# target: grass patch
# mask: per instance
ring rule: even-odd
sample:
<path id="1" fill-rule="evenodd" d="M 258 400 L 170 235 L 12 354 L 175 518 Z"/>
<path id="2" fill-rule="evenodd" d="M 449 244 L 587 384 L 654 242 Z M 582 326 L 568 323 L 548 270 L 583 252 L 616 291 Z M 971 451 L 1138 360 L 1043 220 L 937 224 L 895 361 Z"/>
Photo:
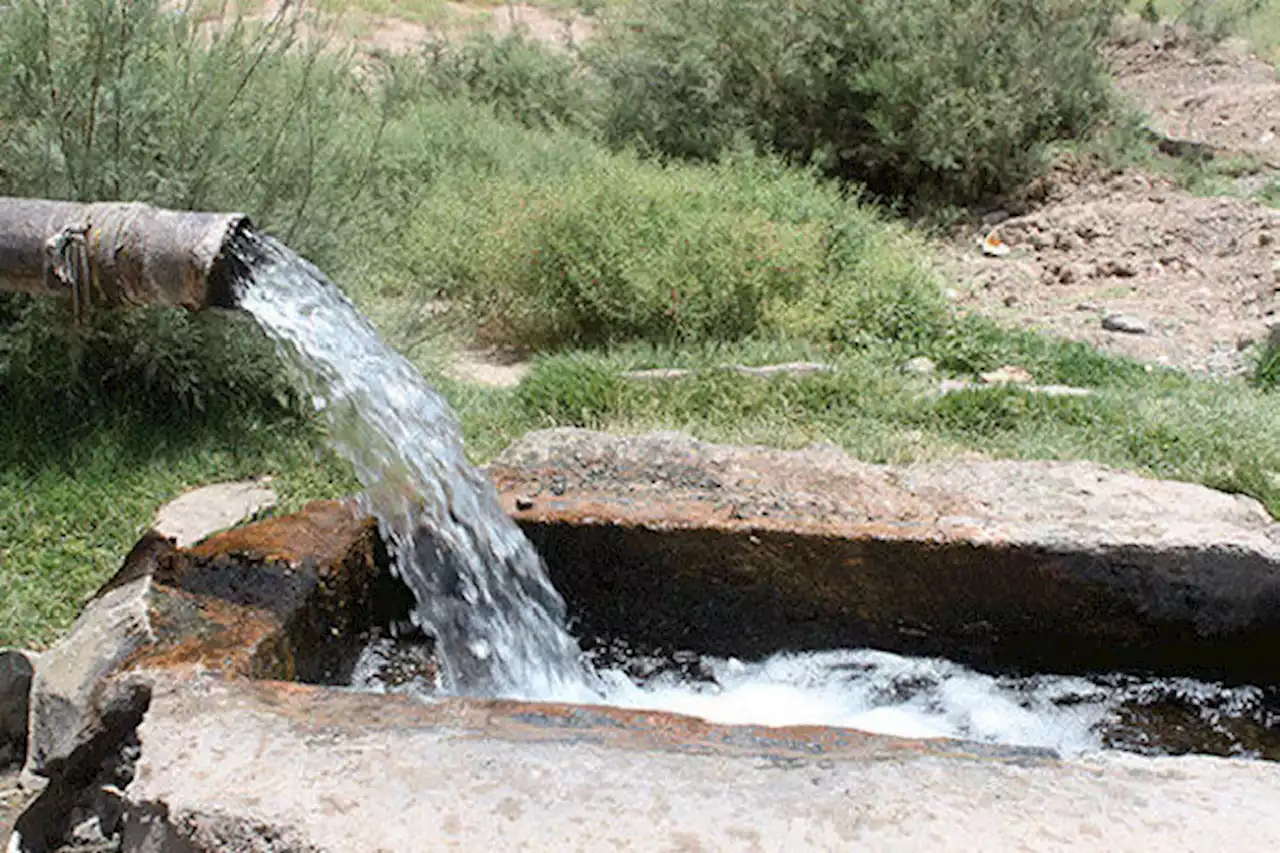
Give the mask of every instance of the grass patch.
<path id="1" fill-rule="evenodd" d="M 149 523 L 158 507 L 188 488 L 218 481 L 270 474 L 284 510 L 299 507 L 304 500 L 350 494 L 355 484 L 340 461 L 317 453 L 317 434 L 309 424 L 290 418 L 269 419 L 222 412 L 203 417 L 152 418 L 122 414 L 119 407 L 89 413 L 0 407 L 0 587 L 0 646 L 44 647 L 58 637 L 78 614 L 88 597 L 118 568 L 123 557 Z"/>
<path id="2" fill-rule="evenodd" d="M 898 462 L 946 458 L 964 451 L 999 458 L 1044 459 L 1091 459 L 1160 477 L 1204 483 L 1258 497 L 1274 515 L 1280 515 L 1280 437 L 1256 424 L 1280 422 L 1280 397 L 1231 384 L 1196 381 L 1170 371 L 1147 372 L 1145 368 L 1117 361 L 1112 372 L 1099 372 L 1104 363 L 1080 364 L 1075 352 L 1049 345 L 1059 355 L 1056 379 L 1072 377 L 1095 389 L 1091 396 L 1054 398 L 1005 386 L 937 396 L 937 380 L 903 373 L 901 350 L 886 348 L 826 356 L 838 368 L 836 373 L 766 379 L 744 377 L 712 366 L 727 361 L 755 362 L 752 348 L 723 350 L 698 357 L 656 358 L 650 350 L 552 356 L 540 359 L 523 385 L 510 395 L 496 395 L 488 405 L 509 406 L 513 397 L 523 413 L 519 428 L 571 425 L 608 430 L 685 429 L 707 439 L 797 447 L 817 441 L 834 442 L 866 461 Z M 622 371 L 665 363 L 700 364 L 688 378 L 658 382 L 639 382 L 621 377 Z M 485 415 L 486 405 L 474 404 L 465 412 L 473 429 L 503 429 Z M 811 358 L 813 351 L 799 346 L 790 355 Z M 770 358 L 782 355 L 774 346 Z"/>

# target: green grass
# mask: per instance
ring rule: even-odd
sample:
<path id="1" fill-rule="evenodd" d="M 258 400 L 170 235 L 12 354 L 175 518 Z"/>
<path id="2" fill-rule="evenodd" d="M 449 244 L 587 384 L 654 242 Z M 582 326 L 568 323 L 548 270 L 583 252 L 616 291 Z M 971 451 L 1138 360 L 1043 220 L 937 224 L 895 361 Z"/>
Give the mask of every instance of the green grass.
<path id="1" fill-rule="evenodd" d="M 284 510 L 298 506 L 305 500 L 349 494 L 355 485 L 342 463 L 318 453 L 315 429 L 297 419 L 207 414 L 159 421 L 105 410 L 84 415 L 64 411 L 55 416 L 7 406 L 0 410 L 0 611 L 0 644 L 42 648 L 66 629 L 92 592 L 118 568 L 121 560 L 162 504 L 189 488 L 223 480 L 270 474 Z"/>
<path id="2" fill-rule="evenodd" d="M 1280 422 L 1280 395 L 1253 390 L 1238 383 L 1196 381 L 1171 371 L 1152 371 L 1131 363 L 1098 358 L 1081 348 L 1063 347 L 1047 359 L 1031 350 L 1007 363 L 1028 365 L 1041 383 L 1070 381 L 1095 390 L 1093 396 L 1054 398 L 1008 388 L 988 388 L 937 397 L 937 377 L 922 378 L 900 370 L 907 354 L 889 347 L 834 355 L 810 347 L 770 345 L 661 352 L 650 348 L 616 350 L 610 353 L 576 353 L 540 358 L 521 387 L 511 392 L 473 392 L 459 404 L 469 434 L 485 454 L 531 428 L 571 425 L 608 430 L 685 429 L 705 439 L 798 447 L 815 442 L 833 442 L 865 461 L 900 462 L 946 458 L 961 453 L 1020 459 L 1091 459 L 1161 477 L 1204 483 L 1261 498 L 1274 515 L 1280 513 L 1280 436 L 1257 425 Z M 714 368 L 722 363 L 758 363 L 798 358 L 819 358 L 837 366 L 835 373 L 802 377 L 751 378 Z M 697 368 L 689 378 L 660 382 L 627 380 L 621 372 L 644 367 L 677 365 Z M 945 366 L 946 354 L 933 352 Z"/>

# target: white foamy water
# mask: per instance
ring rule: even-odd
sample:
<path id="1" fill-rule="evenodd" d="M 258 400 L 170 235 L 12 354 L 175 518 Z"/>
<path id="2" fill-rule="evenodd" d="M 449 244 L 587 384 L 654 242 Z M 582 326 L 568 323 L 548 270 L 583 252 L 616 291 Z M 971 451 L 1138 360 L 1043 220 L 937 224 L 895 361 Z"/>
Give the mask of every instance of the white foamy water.
<path id="1" fill-rule="evenodd" d="M 815 653 L 777 655 L 757 664 L 732 660 L 703 659 L 715 683 L 692 683 L 665 673 L 638 686 L 617 669 L 601 671 L 610 703 L 629 708 L 666 710 L 725 724 L 790 725 L 827 725 L 912 738 L 948 737 L 1003 744 L 1050 748 L 1073 755 L 1102 747 L 1097 728 L 1115 706 L 1115 694 L 1084 679 L 1065 677 L 1003 679 L 985 675 L 946 660 L 908 657 L 872 650 L 844 650 Z"/>
<path id="2" fill-rule="evenodd" d="M 318 269 L 272 238 L 248 233 L 232 248 L 248 272 L 237 284 L 237 300 L 274 340 L 328 424 L 331 443 L 353 466 L 366 491 L 362 498 L 393 551 L 394 570 L 419 601 L 411 618 L 436 638 L 445 689 L 458 693 L 535 698 L 550 696 L 592 697 L 590 673 L 578 662 L 579 649 L 564 628 L 564 602 L 549 582 L 537 552 L 500 507 L 495 489 L 466 459 L 457 420 L 445 401 L 410 363 L 383 342 L 370 323 Z"/>
<path id="3" fill-rule="evenodd" d="M 1069 756 L 1102 748 L 1101 726 L 1132 692 L 1073 677 L 1043 676 L 1020 678 L 989 676 L 943 659 L 909 657 L 867 649 L 776 655 L 758 663 L 701 657 L 698 679 L 674 670 L 637 681 L 620 668 L 602 667 L 597 673 L 602 695 L 586 701 L 638 710 L 666 711 L 724 724 L 768 726 L 834 726 L 908 738 L 955 738 L 989 743 L 1052 749 Z M 400 648 L 386 639 L 367 648 L 357 664 L 352 684 L 358 689 L 379 692 L 402 692 L 430 701 L 436 688 L 423 677 L 404 676 L 405 668 L 421 667 L 430 656 L 419 648 Z M 1143 682 L 1143 689 L 1165 689 L 1163 682 Z M 584 701 L 573 697 L 548 696 L 553 701 Z M 1221 696 L 1210 685 L 1200 687 Z"/>

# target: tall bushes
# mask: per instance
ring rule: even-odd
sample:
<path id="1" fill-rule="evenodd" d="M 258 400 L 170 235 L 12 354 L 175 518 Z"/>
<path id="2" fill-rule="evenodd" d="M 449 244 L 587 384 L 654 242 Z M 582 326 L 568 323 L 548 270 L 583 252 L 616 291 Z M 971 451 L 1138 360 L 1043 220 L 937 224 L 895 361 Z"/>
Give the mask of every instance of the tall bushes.
<path id="1" fill-rule="evenodd" d="M 642 340 L 667 342 L 726 341 L 777 334 L 845 344 L 932 335 L 943 319 L 937 282 L 915 256 L 920 248 L 868 207 L 812 174 L 755 156 L 737 156 L 711 167 L 656 163 L 633 156 L 588 149 L 556 169 L 528 170 L 522 154 L 485 182 L 464 173 L 442 183 L 411 225 L 417 240 L 404 260 L 416 277 L 436 283 L 488 335 L 502 341 L 547 349 Z"/>
<path id="2" fill-rule="evenodd" d="M 168 10 L 157 0 L 16 0 L 0 10 L 0 169 L 0 193 L 86 200 L 116 199 L 143 200 L 178 209 L 242 209 L 315 256 L 334 249 L 333 238 L 361 195 L 363 173 L 380 129 L 375 105 L 357 86 L 346 56 L 315 35 L 300 37 L 308 18 L 294 4 L 285 4 L 274 18 L 256 24 L 233 18 L 203 22 L 193 11 Z"/>
<path id="3" fill-rule="evenodd" d="M 604 131 L 613 144 L 635 143 L 664 155 L 716 159 L 739 137 L 857 180 L 882 193 L 963 202 L 1012 187 L 1033 173 L 1045 142 L 1083 132 L 1108 106 L 1108 83 L 1099 50 L 1118 4 L 1110 0 L 745 0 L 642 0 L 635 15 L 617 23 L 592 51 L 592 65 L 608 82 L 610 93 Z"/>

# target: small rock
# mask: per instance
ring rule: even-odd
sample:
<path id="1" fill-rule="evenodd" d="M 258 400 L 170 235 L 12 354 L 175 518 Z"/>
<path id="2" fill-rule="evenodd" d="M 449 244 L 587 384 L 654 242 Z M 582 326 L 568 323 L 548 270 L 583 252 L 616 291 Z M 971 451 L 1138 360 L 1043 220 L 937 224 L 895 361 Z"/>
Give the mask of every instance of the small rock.
<path id="1" fill-rule="evenodd" d="M 1119 313 L 1112 313 L 1106 315 L 1102 320 L 1101 325 L 1104 330 L 1132 334 L 1148 334 L 1150 330 L 1150 325 L 1145 319 L 1135 315 Z"/>
<path id="2" fill-rule="evenodd" d="M 782 375 L 802 376 L 818 373 L 830 373 L 835 371 L 834 366 L 828 364 L 815 362 L 790 362 L 778 364 L 759 366 L 748 366 L 736 364 L 723 366 L 724 369 L 744 375 L 766 378 Z"/>
<path id="3" fill-rule="evenodd" d="M 250 480 L 210 485 L 187 492 L 164 506 L 158 511 L 153 527 L 161 535 L 174 540 L 179 547 L 189 547 L 215 533 L 252 518 L 276 505 L 277 497 L 274 491 L 266 485 L 267 480 Z"/>
<path id="4" fill-rule="evenodd" d="M 992 228 L 1002 223 L 1011 218 L 1011 214 L 1008 211 L 1000 209 L 989 212 L 982 217 L 982 224 L 988 228 Z"/>
<path id="5" fill-rule="evenodd" d="M 516 497 L 515 503 L 516 509 L 520 511 L 527 511 L 532 509 L 534 505 L 534 501 L 531 497 L 523 496 Z"/>
<path id="6" fill-rule="evenodd" d="M 1093 221 L 1085 220 L 1075 224 L 1074 231 L 1077 236 L 1088 241 L 1101 237 L 1105 237 L 1110 235 L 1110 231 L 1104 226 L 1099 223 Z"/>
<path id="7" fill-rule="evenodd" d="M 655 368 L 629 371 L 622 373 L 623 378 L 640 381 L 664 381 L 684 378 L 692 374 L 692 370 L 679 368 Z"/>
<path id="8" fill-rule="evenodd" d="M 1030 392 L 1052 397 L 1085 397 L 1093 395 L 1092 389 L 1073 386 L 1059 385 L 1034 385 L 1027 387 Z"/>
<path id="9" fill-rule="evenodd" d="M 958 301 L 961 296 L 960 292 L 954 288 L 948 288 L 944 290 L 944 296 L 948 301 L 953 302 Z"/>
<path id="10" fill-rule="evenodd" d="M 936 370 L 936 365 L 934 361 L 924 356 L 919 356 L 909 360 L 904 364 L 903 369 L 905 372 L 918 375 L 928 375 L 933 374 Z"/>
<path id="11" fill-rule="evenodd" d="M 987 384 L 1031 384 L 1035 378 L 1024 368 L 1014 365 L 1005 365 L 995 370 L 980 374 L 981 380 Z"/>
<path id="12" fill-rule="evenodd" d="M 1019 301 L 1018 297 L 1014 294 L 1009 294 L 1004 297 L 1002 301 L 1005 307 L 1012 307 L 1018 303 Z"/>
<path id="13" fill-rule="evenodd" d="M 1128 259 L 1110 259 L 1102 262 L 1098 265 L 1098 272 L 1100 277 L 1114 277 L 1127 278 L 1137 276 L 1137 270 L 1133 264 Z"/>
<path id="14" fill-rule="evenodd" d="M 1019 384 L 1018 389 L 1027 393 L 1050 397 L 1085 397 L 1094 394 L 1091 389 L 1072 386 L 1058 385 Z M 937 390 L 938 394 L 944 396 L 948 394 L 967 391 L 985 391 L 991 389 L 993 385 L 955 379 L 945 379 L 940 382 Z"/>

